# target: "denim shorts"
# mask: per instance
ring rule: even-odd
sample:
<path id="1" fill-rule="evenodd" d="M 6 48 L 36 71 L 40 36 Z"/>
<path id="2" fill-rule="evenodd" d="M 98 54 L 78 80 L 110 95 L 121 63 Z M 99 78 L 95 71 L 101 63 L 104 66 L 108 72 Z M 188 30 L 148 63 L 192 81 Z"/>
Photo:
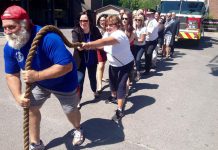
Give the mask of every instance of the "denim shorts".
<path id="1" fill-rule="evenodd" d="M 166 34 L 164 37 L 164 43 L 166 46 L 170 46 L 171 38 L 172 40 L 172 35 L 170 35 Z"/>
<path id="2" fill-rule="evenodd" d="M 80 100 L 79 98 L 79 94 L 76 88 L 73 92 L 63 92 L 53 91 L 45 88 L 37 84 L 33 84 L 31 88 L 32 88 L 32 93 L 30 95 L 30 107 L 35 106 L 42 106 L 45 101 L 49 98 L 50 98 L 51 94 L 54 94 L 57 99 L 58 99 L 61 104 L 63 111 L 67 114 L 77 109 L 77 106 Z"/>

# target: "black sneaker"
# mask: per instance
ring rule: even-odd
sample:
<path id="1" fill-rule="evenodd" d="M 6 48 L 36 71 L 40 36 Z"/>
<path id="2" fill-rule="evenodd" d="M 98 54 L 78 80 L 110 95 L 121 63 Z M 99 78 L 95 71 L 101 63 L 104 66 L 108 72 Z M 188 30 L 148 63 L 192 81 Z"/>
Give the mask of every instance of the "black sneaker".
<path id="1" fill-rule="evenodd" d="M 118 122 L 120 120 L 121 120 L 122 117 L 124 117 L 124 115 L 123 111 L 117 110 L 116 111 L 116 112 L 114 116 L 112 118 L 113 121 Z"/>
<path id="2" fill-rule="evenodd" d="M 39 144 L 31 143 L 30 146 L 29 150 L 44 150 L 45 148 L 45 147 L 42 141 L 40 139 L 40 143 Z"/>
<path id="3" fill-rule="evenodd" d="M 105 102 L 106 104 L 110 103 L 114 103 L 117 104 L 117 101 L 116 97 L 110 96 L 109 96 Z"/>

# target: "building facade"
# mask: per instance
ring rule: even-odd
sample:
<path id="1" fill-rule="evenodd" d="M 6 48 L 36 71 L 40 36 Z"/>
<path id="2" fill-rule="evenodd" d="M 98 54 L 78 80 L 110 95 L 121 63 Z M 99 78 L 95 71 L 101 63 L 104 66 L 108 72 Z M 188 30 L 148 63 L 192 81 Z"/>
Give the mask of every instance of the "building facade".
<path id="1" fill-rule="evenodd" d="M 42 26 L 51 24 L 60 27 L 73 27 L 78 21 L 78 17 L 80 13 L 81 12 L 85 10 L 92 10 L 94 14 L 93 17 L 102 13 L 113 14 L 118 14 L 120 7 L 113 5 L 109 5 L 105 4 L 103 0 L 0 0 L 0 15 L 3 15 L 2 14 L 6 8 L 12 5 L 18 5 L 24 8 L 29 14 L 34 24 L 40 25 Z M 2 30 L 1 25 L 2 27 L 1 21 L 0 24 L 0 33 Z M 111 1 L 115 1 L 117 0 L 113 0 Z M 109 11 L 111 10 L 112 12 Z"/>
<path id="2" fill-rule="evenodd" d="M 89 6 L 84 7 L 86 5 L 84 1 L 85 0 L 1 0 L 0 3 L 0 14 L 2 14 L 6 8 L 12 5 L 18 5 L 24 8 L 29 14 L 34 24 L 42 25 L 42 26 L 46 25 L 51 24 L 55 25 L 59 27 L 70 27 L 74 26 L 76 20 L 80 12 L 85 9 L 91 9 L 93 6 L 94 10 L 97 6 L 92 4 L 94 4 L 92 0 Z M 99 7 L 101 6 L 100 4 Z"/>
<path id="3" fill-rule="evenodd" d="M 209 3 L 209 12 L 210 16 L 214 19 L 218 19 L 218 0 L 210 0 Z"/>

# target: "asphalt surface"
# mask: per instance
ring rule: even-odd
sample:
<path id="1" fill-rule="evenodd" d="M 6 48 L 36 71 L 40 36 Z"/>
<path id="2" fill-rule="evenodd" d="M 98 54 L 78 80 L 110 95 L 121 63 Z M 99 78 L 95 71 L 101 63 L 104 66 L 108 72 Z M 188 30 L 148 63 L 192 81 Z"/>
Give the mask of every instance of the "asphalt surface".
<path id="1" fill-rule="evenodd" d="M 70 144 L 72 139 L 71 133 L 73 128 L 66 118 L 56 98 L 53 96 L 46 102 L 42 108 L 41 137 L 45 144 L 47 149 L 56 150 L 88 149 L 99 150 L 190 150 L 218 150 L 218 82 L 218 33 L 206 33 L 204 38 L 200 42 L 198 46 L 194 43 L 185 41 L 177 43 L 175 51 L 175 57 L 171 60 L 166 61 L 159 58 L 157 70 L 152 70 L 150 75 L 144 76 L 135 86 L 135 91 L 128 97 L 125 109 L 125 116 L 119 124 L 112 122 L 111 118 L 116 108 L 115 104 L 105 104 L 104 100 L 110 95 L 108 83 L 103 83 L 104 87 L 104 91 L 98 100 L 93 100 L 93 94 L 90 89 L 89 82 L 86 77 L 81 111 L 82 115 L 82 121 L 81 123 L 85 133 L 86 139 L 82 146 L 74 147 Z M 23 109 L 16 104 L 6 84 L 4 73 L 3 50 L 4 38 L 0 36 L 0 87 L 0 140 L 1 150 L 19 150 L 23 149 L 23 131 L 22 127 L 23 117 Z M 70 30 L 64 28 L 63 32 L 70 40 Z M 105 78 L 108 78 L 107 71 L 108 63 L 105 72 Z"/>

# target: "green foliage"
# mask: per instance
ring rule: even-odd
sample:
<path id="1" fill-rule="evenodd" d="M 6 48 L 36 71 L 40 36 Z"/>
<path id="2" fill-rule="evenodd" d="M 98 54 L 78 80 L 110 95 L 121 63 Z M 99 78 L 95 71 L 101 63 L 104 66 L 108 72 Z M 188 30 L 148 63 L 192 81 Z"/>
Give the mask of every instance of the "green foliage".
<path id="1" fill-rule="evenodd" d="M 160 0 L 119 0 L 118 2 L 119 6 L 131 9 L 132 10 L 138 9 L 143 8 L 141 9 L 147 8 L 151 8 L 155 9 L 155 8 L 158 4 L 159 6 Z"/>

